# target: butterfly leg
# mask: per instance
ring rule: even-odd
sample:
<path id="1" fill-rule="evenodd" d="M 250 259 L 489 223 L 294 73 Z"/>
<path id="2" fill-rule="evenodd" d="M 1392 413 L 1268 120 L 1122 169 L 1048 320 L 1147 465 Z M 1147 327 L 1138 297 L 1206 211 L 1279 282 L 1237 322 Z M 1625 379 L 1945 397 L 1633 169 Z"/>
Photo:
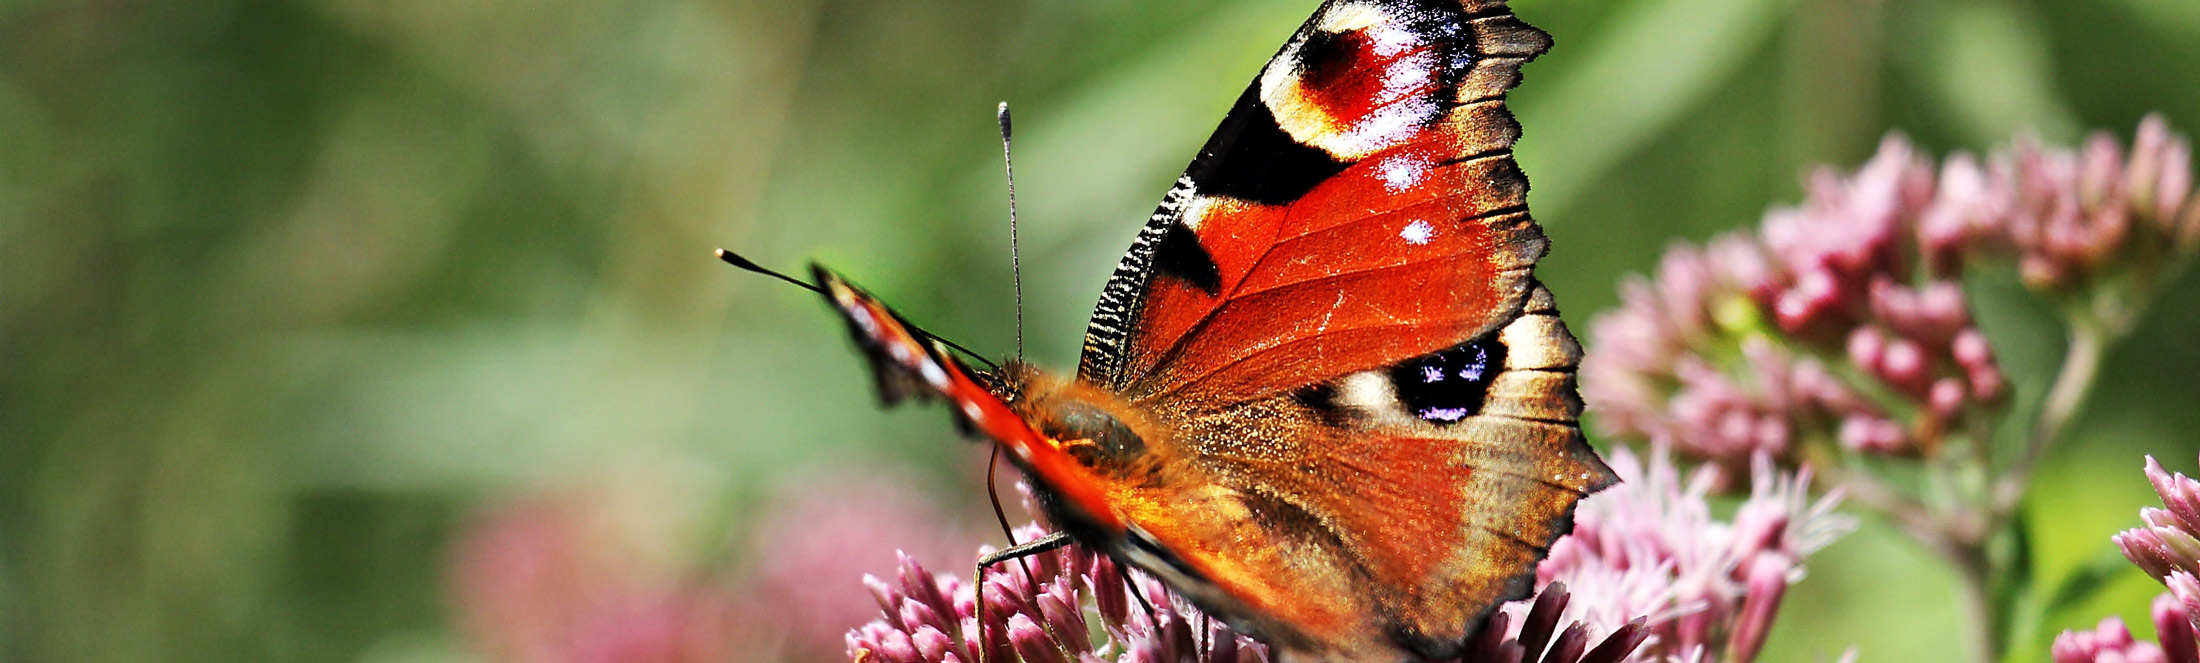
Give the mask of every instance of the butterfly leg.
<path id="1" fill-rule="evenodd" d="M 985 637 L 986 623 L 985 574 L 988 567 L 1005 561 L 1016 560 L 1061 549 L 1074 542 L 1066 533 L 1054 532 L 1046 536 L 985 555 L 978 560 L 973 576 L 975 581 L 973 590 L 976 606 L 976 632 L 974 646 L 977 651 L 978 663 L 986 663 L 991 649 Z M 1036 592 L 1036 578 L 1031 576 L 1027 565 L 1027 583 Z M 1051 624 L 1041 619 L 1041 625 L 1046 625 L 1051 635 Z"/>
<path id="2" fill-rule="evenodd" d="M 1130 594 L 1140 605 L 1151 622 L 1152 632 L 1157 636 L 1164 631 L 1159 616 L 1150 602 L 1143 595 L 1137 584 L 1126 569 L 1122 575 L 1124 583 Z"/>
<path id="3" fill-rule="evenodd" d="M 1038 539 L 1009 547 L 981 557 L 977 564 L 981 572 L 986 567 L 1005 561 L 1013 560 L 1054 551 L 1066 547 L 1074 542 L 1066 533 L 1054 532 Z"/>

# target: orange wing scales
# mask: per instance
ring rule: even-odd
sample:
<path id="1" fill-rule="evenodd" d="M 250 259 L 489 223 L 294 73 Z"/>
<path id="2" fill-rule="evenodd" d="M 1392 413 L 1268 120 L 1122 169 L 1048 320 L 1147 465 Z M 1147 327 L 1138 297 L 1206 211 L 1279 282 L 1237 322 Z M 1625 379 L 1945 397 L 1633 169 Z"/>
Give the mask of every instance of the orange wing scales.
<path id="1" fill-rule="evenodd" d="M 1278 623 L 1253 625 L 1307 639 L 1315 649 L 1348 650 L 1356 643 L 1418 641 L 1432 653 L 1463 639 L 1492 605 L 1525 595 L 1534 563 L 1567 528 L 1575 501 L 1617 480 L 1587 445 L 1576 423 L 1581 406 L 1572 384 L 1580 348 L 1557 316 L 1548 291 L 1530 280 L 1518 315 L 1493 334 L 1511 349 L 1478 414 L 1448 425 L 1425 421 L 1395 407 L 1395 386 L 1375 372 L 1356 373 L 1335 383 L 1335 398 L 1351 423 L 1322 424 L 1326 417 L 1295 395 L 1277 396 L 1210 413 L 1163 409 L 1162 416 L 1183 418 L 1187 483 L 1227 489 L 1198 504 L 1170 503 L 1161 496 L 1180 493 L 1166 484 L 1134 498 L 1153 504 L 1149 511 L 1128 511 L 1125 518 L 1200 568 L 1211 588 L 1187 593 L 1225 607 L 1242 604 L 1251 615 L 1270 615 Z M 1205 513 L 1303 513 L 1296 518 L 1204 518 Z M 1254 551 L 1247 542 L 1283 542 Z M 1227 501 L 1228 509 L 1203 505 Z"/>
<path id="2" fill-rule="evenodd" d="M 1161 280 L 1146 295 L 1135 340 L 1154 351 L 1132 356 L 1128 373 L 1141 376 L 1127 392 L 1135 399 L 1168 395 L 1227 404 L 1448 347 L 1493 327 L 1518 308 L 1528 270 L 1545 249 L 1541 233 L 1521 210 L 1525 200 L 1525 181 L 1509 158 L 1494 156 L 1447 164 L 1433 163 L 1438 155 L 1409 148 L 1353 166 L 1288 209 L 1242 204 L 1194 205 L 1201 242 L 1220 276 L 1220 297 L 1180 280 Z M 1241 363 L 1243 358 L 1281 347 L 1299 348 L 1288 360 Z M 1387 329 L 1393 334 L 1370 345 L 1365 330 Z M 1395 194 L 1396 180 L 1409 178 L 1415 185 Z M 1233 362 L 1243 369 L 1224 371 Z"/>

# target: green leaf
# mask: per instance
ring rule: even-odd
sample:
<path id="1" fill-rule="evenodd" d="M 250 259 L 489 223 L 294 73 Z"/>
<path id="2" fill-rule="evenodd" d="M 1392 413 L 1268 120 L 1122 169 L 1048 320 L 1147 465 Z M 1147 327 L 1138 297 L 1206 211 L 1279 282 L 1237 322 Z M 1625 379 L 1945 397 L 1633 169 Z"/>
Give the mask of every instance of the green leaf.
<path id="1" fill-rule="evenodd" d="M 2112 548 L 2103 548 L 2100 553 L 2082 563 L 2062 579 L 2041 605 L 2041 618 L 2052 619 L 2093 599 L 2103 590 L 2113 585 L 2113 581 L 2119 576 L 2131 573 L 2134 566 L 2117 551 Z"/>

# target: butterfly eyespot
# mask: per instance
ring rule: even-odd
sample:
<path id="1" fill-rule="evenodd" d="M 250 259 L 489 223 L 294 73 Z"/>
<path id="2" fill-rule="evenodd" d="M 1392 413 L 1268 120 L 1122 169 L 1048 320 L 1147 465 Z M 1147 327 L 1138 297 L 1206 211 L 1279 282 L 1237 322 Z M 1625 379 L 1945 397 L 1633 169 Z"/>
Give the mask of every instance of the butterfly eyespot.
<path id="1" fill-rule="evenodd" d="M 1345 3 L 1330 8 L 1316 28 L 1288 46 L 1260 79 L 1261 97 L 1284 131 L 1301 144 L 1313 146 L 1342 161 L 1356 161 L 1405 141 L 1443 114 L 1438 95 L 1473 61 L 1469 54 L 1450 52 L 1457 26 L 1446 21 L 1440 12 L 1421 12 L 1366 3 Z"/>
<path id="2" fill-rule="evenodd" d="M 1494 334 L 1403 362 L 1392 367 L 1389 375 L 1399 401 L 1405 410 L 1421 420 L 1441 424 L 1455 423 L 1480 412 L 1491 382 L 1504 367 L 1506 347 Z"/>

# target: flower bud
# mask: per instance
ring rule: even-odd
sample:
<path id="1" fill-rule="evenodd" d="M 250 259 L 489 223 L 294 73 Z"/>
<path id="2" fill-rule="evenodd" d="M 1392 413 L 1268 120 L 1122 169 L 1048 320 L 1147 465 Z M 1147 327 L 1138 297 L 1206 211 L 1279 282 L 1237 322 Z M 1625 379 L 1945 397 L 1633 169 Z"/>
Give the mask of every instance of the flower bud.
<path id="1" fill-rule="evenodd" d="M 1745 597 L 1729 640 L 1726 661 L 1754 661 L 1770 631 L 1794 567 L 1794 561 L 1786 555 L 1778 552 L 1768 552 L 1756 556 L 1749 562 Z"/>
<path id="2" fill-rule="evenodd" d="M 1016 652 L 1025 663 L 1067 663 L 1063 653 L 1043 627 L 1026 614 L 1018 613 L 1010 616 L 1007 622 L 1008 637 Z"/>
<path id="3" fill-rule="evenodd" d="M 2190 614 L 2182 603 L 2169 592 L 2156 597 L 2151 606 L 2150 615 L 2156 627 L 2157 639 L 2168 663 L 2200 663 L 2200 649 L 2196 649 L 2195 630 Z"/>

